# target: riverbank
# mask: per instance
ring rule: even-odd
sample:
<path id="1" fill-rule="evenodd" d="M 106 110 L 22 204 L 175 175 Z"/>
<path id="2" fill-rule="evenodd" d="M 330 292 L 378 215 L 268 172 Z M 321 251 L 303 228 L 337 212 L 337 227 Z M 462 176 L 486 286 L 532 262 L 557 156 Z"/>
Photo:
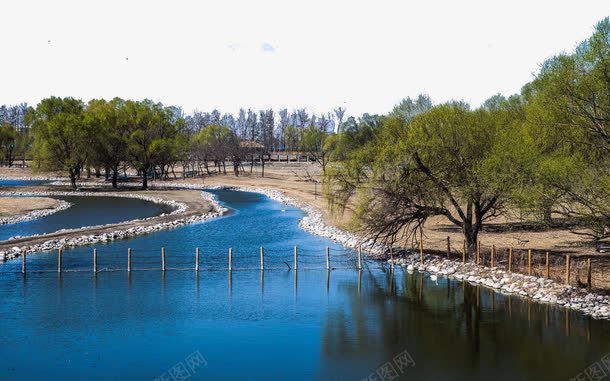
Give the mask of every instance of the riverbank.
<path id="1" fill-rule="evenodd" d="M 7 260 L 26 253 L 30 253 L 54 250 L 66 247 L 73 247 L 126 238 L 172 228 L 216 217 L 225 213 L 226 209 L 222 208 L 209 193 L 199 191 L 181 190 L 161 190 L 137 191 L 127 188 L 112 192 L 92 188 L 86 192 L 71 192 L 48 189 L 57 187 L 30 187 L 36 190 L 17 190 L 10 192 L 5 192 L 6 195 L 32 195 L 37 196 L 48 195 L 64 195 L 93 197 L 102 196 L 136 198 L 169 205 L 175 208 L 173 212 L 154 217 L 133 220 L 119 223 L 62 230 L 53 233 L 23 237 L 19 237 L 0 242 L 0 260 Z"/>
<path id="2" fill-rule="evenodd" d="M 598 318 L 610 318 L 610 298 L 581 288 L 561 284 L 549 279 L 507 272 L 496 267 L 492 268 L 470 262 L 463 264 L 459 261 L 443 259 L 429 254 L 424 255 L 424 264 L 420 264 L 419 255 L 409 250 L 403 250 L 395 253 L 394 264 L 404 266 L 408 271 L 417 269 L 428 272 L 435 276 L 447 276 L 481 285 L 500 292 L 519 296 L 547 303 L 561 305 Z M 312 203 L 312 194 L 307 188 L 293 182 L 285 191 L 280 188 L 290 180 L 274 181 L 268 178 L 258 181 L 251 178 L 236 178 L 228 176 L 217 176 L 202 183 L 192 180 L 164 181 L 151 183 L 156 189 L 177 187 L 202 189 L 227 188 L 260 193 L 277 201 L 295 206 L 305 211 L 306 215 L 299 223 L 304 230 L 333 240 L 345 246 L 354 248 L 358 246 L 360 238 L 354 234 L 328 223 L 329 214 L 326 202 L 314 192 Z M 363 242 L 363 250 L 374 259 L 387 259 L 388 252 L 382 245 L 374 245 L 370 242 Z M 125 189 L 125 183 L 119 189 Z M 258 184 L 256 186 L 246 184 Z"/>
<path id="3" fill-rule="evenodd" d="M 0 225 L 6 224 L 10 224 L 28 221 L 50 215 L 70 207 L 70 203 L 64 201 L 46 197 L 30 197 L 26 198 L 4 197 L 0 197 Z"/>

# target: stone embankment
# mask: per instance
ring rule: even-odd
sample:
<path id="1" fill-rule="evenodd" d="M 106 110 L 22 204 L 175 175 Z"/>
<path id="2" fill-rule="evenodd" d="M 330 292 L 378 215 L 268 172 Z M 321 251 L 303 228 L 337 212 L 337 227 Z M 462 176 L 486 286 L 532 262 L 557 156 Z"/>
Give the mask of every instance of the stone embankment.
<path id="1" fill-rule="evenodd" d="M 213 206 L 213 210 L 207 213 L 193 215 L 183 218 L 178 218 L 153 224 L 147 224 L 139 225 L 139 223 L 151 221 L 160 216 L 128 221 L 132 225 L 136 225 L 125 229 L 117 229 L 97 234 L 88 234 L 66 238 L 56 238 L 47 240 L 43 242 L 22 246 L 14 246 L 8 249 L 0 251 L 0 260 L 11 259 L 26 253 L 56 250 L 60 248 L 73 247 L 127 238 L 139 235 L 147 234 L 157 231 L 174 228 L 188 224 L 202 221 L 222 215 L 228 210 L 221 206 L 212 194 L 202 191 L 202 197 Z M 187 205 L 175 201 L 141 195 L 130 195 L 104 192 L 100 193 L 80 192 L 79 196 L 111 196 L 136 198 L 164 204 L 176 207 L 168 216 L 178 216 L 184 214 L 187 210 Z M 41 195 L 62 195 L 66 193 L 70 195 L 75 195 L 75 193 L 65 192 L 12 192 L 17 193 Z M 82 229 L 67 229 L 52 233 L 54 237 L 61 234 L 72 235 Z M 85 227 L 89 230 L 103 230 L 116 224 L 102 225 Z M 8 244 L 18 236 L 4 242 Z M 26 237 L 30 238 L 43 237 L 47 235 Z"/>
<path id="2" fill-rule="evenodd" d="M 438 276 L 443 276 L 484 286 L 495 290 L 501 293 L 512 294 L 540 302 L 559 305 L 582 312 L 595 318 L 610 319 L 610 297 L 589 292 L 585 289 L 570 286 L 558 283 L 553 280 L 509 272 L 503 269 L 485 267 L 469 262 L 465 263 L 449 260 L 426 254 L 424 258 L 424 263 L 420 264 L 420 257 L 418 253 L 408 253 L 394 260 L 394 265 L 400 265 L 410 271 L 416 270 L 429 273 Z"/>
<path id="3" fill-rule="evenodd" d="M 48 216 L 58 212 L 69 208 L 72 204 L 63 200 L 58 200 L 59 202 L 57 206 L 53 208 L 34 210 L 22 215 L 13 216 L 0 218 L 0 225 L 7 224 L 11 224 L 29 221 Z"/>

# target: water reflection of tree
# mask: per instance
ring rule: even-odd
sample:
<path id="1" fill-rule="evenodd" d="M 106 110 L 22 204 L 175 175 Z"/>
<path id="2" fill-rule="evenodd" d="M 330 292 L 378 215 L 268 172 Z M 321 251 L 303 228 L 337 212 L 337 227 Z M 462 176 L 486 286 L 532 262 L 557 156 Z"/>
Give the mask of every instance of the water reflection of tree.
<path id="1" fill-rule="evenodd" d="M 439 280 L 438 285 L 419 274 L 403 275 L 401 271 L 393 276 L 389 271 L 371 271 L 362 273 L 362 285 L 358 291 L 357 281 L 344 281 L 339 288 L 345 302 L 330 310 L 325 323 L 321 345 L 321 379 L 362 379 L 405 349 L 415 358 L 416 366 L 404 375 L 404 379 L 491 379 L 521 379 L 525 376 L 532 379 L 562 379 L 569 375 L 575 375 L 610 351 L 610 333 L 607 323 L 594 322 L 575 314 L 570 314 L 569 336 L 565 334 L 565 310 L 527 302 L 523 299 L 496 294 L 488 290 L 453 281 Z"/>

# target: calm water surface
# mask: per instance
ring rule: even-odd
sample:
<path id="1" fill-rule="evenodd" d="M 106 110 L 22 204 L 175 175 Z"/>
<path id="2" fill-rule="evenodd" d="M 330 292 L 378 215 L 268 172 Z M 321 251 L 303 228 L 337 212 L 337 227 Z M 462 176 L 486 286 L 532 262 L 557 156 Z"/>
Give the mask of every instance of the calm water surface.
<path id="1" fill-rule="evenodd" d="M 105 270 L 94 276 L 91 271 L 91 246 L 65 252 L 63 275 L 51 271 L 56 265 L 55 253 L 29 256 L 27 277 L 19 275 L 21 260 L 9 261 L 0 268 L 0 322 L 0 380 L 346 380 L 388 380 L 394 375 L 403 380 L 569 380 L 610 352 L 610 325 L 560 309 L 494 293 L 456 281 L 432 281 L 423 274 L 409 274 L 397 269 L 394 273 L 373 262 L 360 272 L 353 269 L 354 254 L 324 239 L 302 232 L 296 224 L 303 212 L 255 194 L 230 191 L 216 191 L 220 199 L 236 211 L 227 217 L 98 247 L 98 267 Z M 264 245 L 268 270 L 263 273 L 257 270 L 259 246 Z M 130 276 L 125 270 L 127 247 L 133 248 L 134 270 Z M 160 272 L 160 247 L 165 245 L 170 271 Z M 234 248 L 234 269 L 232 274 L 225 270 L 228 247 Z M 324 247 L 330 246 L 334 271 L 325 271 Z M 195 247 L 200 247 L 202 269 L 198 275 L 193 271 Z M 293 246 L 298 244 L 300 269 L 292 272 Z M 405 359 L 405 352 L 414 363 L 400 369 L 396 359 Z M 382 373 L 391 365 L 395 373 Z M 192 358 L 205 359 L 193 366 Z"/>
<path id="2" fill-rule="evenodd" d="M 53 232 L 63 229 L 114 223 L 155 216 L 164 213 L 168 213 L 173 210 L 170 206 L 137 199 L 115 197 L 55 196 L 51 197 L 73 203 L 71 207 L 53 214 L 33 220 L 14 224 L 0 225 L 0 241 L 16 236 L 26 236 Z"/>
<path id="3" fill-rule="evenodd" d="M 0 190 L 3 190 L 2 187 L 13 187 L 30 186 L 41 185 L 49 183 L 51 181 L 45 180 L 30 180 L 8 179 L 4 180 L 0 179 Z"/>

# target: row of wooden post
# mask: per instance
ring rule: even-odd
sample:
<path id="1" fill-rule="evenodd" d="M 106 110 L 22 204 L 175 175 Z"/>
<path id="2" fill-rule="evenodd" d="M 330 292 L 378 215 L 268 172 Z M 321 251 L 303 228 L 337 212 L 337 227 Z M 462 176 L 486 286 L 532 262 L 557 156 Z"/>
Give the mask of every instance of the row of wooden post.
<path id="1" fill-rule="evenodd" d="M 128 247 L 127 256 L 127 271 L 131 273 L 132 265 L 132 249 Z M 165 248 L 161 247 L 161 266 L 162 272 L 166 270 Z M 62 251 L 61 247 L 58 252 L 57 272 L 62 273 Z M 362 248 L 360 244 L 358 247 L 358 257 L 357 268 L 362 270 Z M 233 258 L 232 248 L 229 248 L 228 257 L 228 270 L 232 272 Z M 260 250 L 260 269 L 264 270 L 265 266 L 264 255 L 264 249 L 261 245 Z M 294 245 L 294 269 L 298 271 L 298 247 Z M 93 248 L 93 272 L 97 273 L 97 249 Z M 200 250 L 197 246 L 195 257 L 195 271 L 199 271 L 199 266 Z M 24 253 L 22 256 L 22 273 L 26 274 L 27 268 L 27 261 L 26 256 L 28 255 Z M 330 271 L 330 248 L 326 246 L 326 269 Z"/>
<path id="2" fill-rule="evenodd" d="M 565 280 L 565 284 L 569 286 L 570 278 L 570 270 L 571 266 L 570 261 L 571 259 L 569 253 L 566 256 Z M 592 286 L 591 259 L 587 257 L 587 285 L 589 289 Z M 548 280 L 550 277 L 550 273 L 549 252 L 545 252 L 545 275 Z M 492 269 L 495 265 L 495 257 L 496 253 L 495 244 L 492 244 L 490 252 L 490 262 Z M 532 250 L 528 248 L 528 275 L 532 276 Z M 508 271 L 512 273 L 512 266 L 513 248 L 510 246 L 508 256 Z M 479 265 L 481 257 L 481 241 L 477 241 L 476 260 L 476 264 Z M 420 261 L 423 265 L 423 240 L 420 238 L 419 245 Z M 466 243 L 464 240 L 462 251 L 462 262 L 466 264 Z M 450 237 L 447 237 L 447 258 L 450 258 L 451 246 Z"/>

